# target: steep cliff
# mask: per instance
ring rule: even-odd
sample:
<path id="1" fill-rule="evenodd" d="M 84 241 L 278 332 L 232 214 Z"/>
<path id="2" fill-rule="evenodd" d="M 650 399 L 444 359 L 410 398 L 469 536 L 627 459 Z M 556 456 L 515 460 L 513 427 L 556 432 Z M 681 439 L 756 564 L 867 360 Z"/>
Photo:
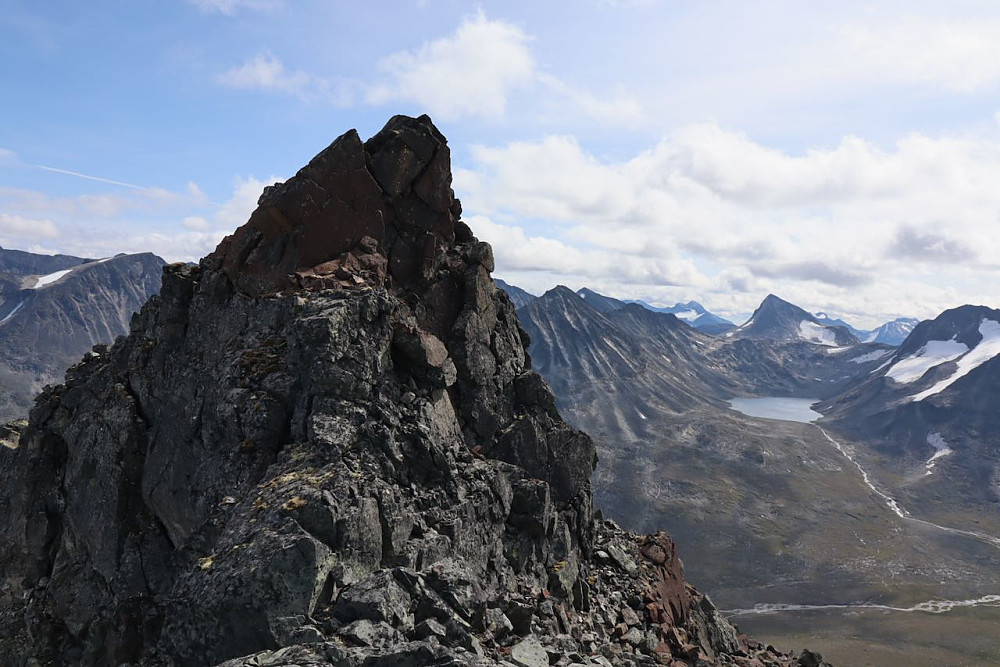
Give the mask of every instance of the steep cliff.
<path id="1" fill-rule="evenodd" d="M 596 461 L 592 441 L 562 421 L 546 384 L 532 371 L 513 306 L 491 280 L 492 252 L 462 221 L 451 184 L 449 146 L 428 118 L 396 117 L 364 144 L 353 130 L 337 139 L 289 181 L 266 189 L 252 218 L 197 266 L 167 266 L 161 290 L 132 322 L 131 334 L 111 347 L 98 347 L 67 374 L 67 382 L 40 395 L 17 445 L 13 434 L 0 449 L 0 509 L 9 520 L 0 528 L 0 660 L 5 664 L 121 664 L 235 665 L 624 664 L 800 664 L 739 636 L 704 597 L 685 583 L 675 547 L 665 534 L 638 537 L 594 517 L 590 476 Z"/>

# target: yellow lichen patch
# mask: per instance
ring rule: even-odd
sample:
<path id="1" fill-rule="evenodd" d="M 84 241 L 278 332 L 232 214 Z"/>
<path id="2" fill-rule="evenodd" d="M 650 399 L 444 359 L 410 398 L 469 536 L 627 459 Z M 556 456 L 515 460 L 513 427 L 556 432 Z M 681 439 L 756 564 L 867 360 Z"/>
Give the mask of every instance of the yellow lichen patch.
<path id="1" fill-rule="evenodd" d="M 333 469 L 328 469 L 324 470 L 314 467 L 310 467 L 300 470 L 286 473 L 274 478 L 261 485 L 261 488 L 268 489 L 274 489 L 295 482 L 302 482 L 317 488 L 321 488 L 324 483 L 335 477 L 335 473 Z"/>
<path id="2" fill-rule="evenodd" d="M 301 508 L 308 504 L 308 501 L 298 496 L 296 496 L 285 502 L 282 506 L 282 509 L 286 511 L 292 511 Z"/>
<path id="3" fill-rule="evenodd" d="M 563 561 L 558 561 L 553 565 L 552 570 L 554 572 L 558 572 L 565 568 L 568 563 L 569 562 L 565 560 L 561 560 Z"/>
<path id="4" fill-rule="evenodd" d="M 212 557 L 205 557 L 198 560 L 198 567 L 202 570 L 209 570 L 213 565 L 214 561 Z"/>

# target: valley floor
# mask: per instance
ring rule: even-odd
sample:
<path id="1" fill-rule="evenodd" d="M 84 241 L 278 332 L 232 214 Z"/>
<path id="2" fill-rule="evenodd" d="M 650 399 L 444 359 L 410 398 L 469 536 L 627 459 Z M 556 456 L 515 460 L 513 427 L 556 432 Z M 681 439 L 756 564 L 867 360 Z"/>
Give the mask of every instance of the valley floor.
<path id="1" fill-rule="evenodd" d="M 1000 591 L 994 574 L 1000 570 L 1000 545 L 989 525 L 976 532 L 954 527 L 966 525 L 941 513 L 927 519 L 894 489 L 892 473 L 862 444 L 849 442 L 836 432 L 810 424 L 752 418 L 732 413 L 696 411 L 652 424 L 660 433 L 659 446 L 624 443 L 604 450 L 597 477 L 598 496 L 612 517 L 634 527 L 664 526 L 678 539 L 689 579 L 703 586 L 740 627 L 785 649 L 811 647 L 838 665 L 963 665 L 1000 664 L 1000 639 L 993 624 L 1000 619 Z M 844 605 L 848 608 L 821 609 L 827 605 Z"/>
<path id="2" fill-rule="evenodd" d="M 1000 608 L 977 607 L 952 611 L 944 614 L 912 613 L 876 610 L 824 611 L 802 611 L 786 612 L 734 619 L 740 629 L 763 641 L 789 649 L 806 647 L 819 652 L 833 664 L 857 667 L 883 667 L 903 664 L 909 667 L 976 667 L 984 665 L 1000 665 Z"/>

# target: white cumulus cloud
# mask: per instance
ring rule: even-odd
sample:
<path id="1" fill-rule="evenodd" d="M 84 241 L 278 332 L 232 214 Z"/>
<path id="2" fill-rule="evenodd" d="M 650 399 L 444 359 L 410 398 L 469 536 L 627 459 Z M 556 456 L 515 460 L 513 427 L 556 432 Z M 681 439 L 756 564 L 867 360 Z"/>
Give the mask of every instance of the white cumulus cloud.
<path id="1" fill-rule="evenodd" d="M 394 101 L 404 101 L 416 103 L 438 117 L 449 120 L 466 114 L 497 117 L 504 115 L 511 90 L 528 86 L 535 79 L 536 65 L 528 45 L 529 38 L 518 26 L 504 21 L 491 20 L 480 12 L 461 22 L 454 34 L 427 43 L 414 52 L 404 51 L 387 56 L 379 63 L 386 80 L 369 89 L 366 100 L 372 104 L 383 104 Z"/>
<path id="2" fill-rule="evenodd" d="M 4 246 L 11 242 L 7 239 L 26 240 L 50 239 L 59 236 L 59 230 L 57 226 L 52 220 L 33 218 L 7 213 L 0 213 L 0 233 L 4 238 Z"/>
<path id="3" fill-rule="evenodd" d="M 924 317 L 966 301 L 994 302 L 988 286 L 1000 279 L 1000 239 L 996 234 L 1000 212 L 1000 137 L 988 132 L 972 136 L 907 136 L 885 149 L 855 137 L 846 137 L 835 146 L 794 154 L 758 143 L 749 137 L 711 124 L 683 127 L 633 157 L 616 161 L 596 157 L 569 136 L 551 136 L 536 141 L 474 147 L 470 164 L 456 172 L 455 187 L 469 215 L 481 223 L 483 236 L 498 244 L 498 266 L 538 281 L 537 272 L 551 272 L 550 283 L 604 284 L 621 296 L 651 296 L 662 300 L 700 298 L 732 311 L 750 311 L 767 291 L 802 300 L 805 307 L 835 311 L 846 302 L 857 304 L 859 322 L 897 313 Z"/>

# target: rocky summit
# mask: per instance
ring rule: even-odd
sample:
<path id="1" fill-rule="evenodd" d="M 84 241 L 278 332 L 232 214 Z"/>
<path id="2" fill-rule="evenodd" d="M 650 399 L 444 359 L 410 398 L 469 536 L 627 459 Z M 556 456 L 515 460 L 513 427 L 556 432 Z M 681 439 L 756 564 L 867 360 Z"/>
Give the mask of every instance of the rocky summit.
<path id="1" fill-rule="evenodd" d="M 353 130 L 337 139 L 289 181 L 266 189 L 252 218 L 199 264 L 166 266 L 161 290 L 132 321 L 130 334 L 110 347 L 98 347 L 37 399 L 24 432 L 6 431 L 0 456 L 0 663 L 8 665 L 520 665 L 819 665 L 816 654 L 785 655 L 738 634 L 705 597 L 685 582 L 676 548 L 665 533 L 641 536 L 623 531 L 593 511 L 590 476 L 596 461 L 591 439 L 562 421 L 548 386 L 532 370 L 513 305 L 492 281 L 493 253 L 461 220 L 461 207 L 451 189 L 449 146 L 428 118 L 396 117 L 366 143 Z"/>

